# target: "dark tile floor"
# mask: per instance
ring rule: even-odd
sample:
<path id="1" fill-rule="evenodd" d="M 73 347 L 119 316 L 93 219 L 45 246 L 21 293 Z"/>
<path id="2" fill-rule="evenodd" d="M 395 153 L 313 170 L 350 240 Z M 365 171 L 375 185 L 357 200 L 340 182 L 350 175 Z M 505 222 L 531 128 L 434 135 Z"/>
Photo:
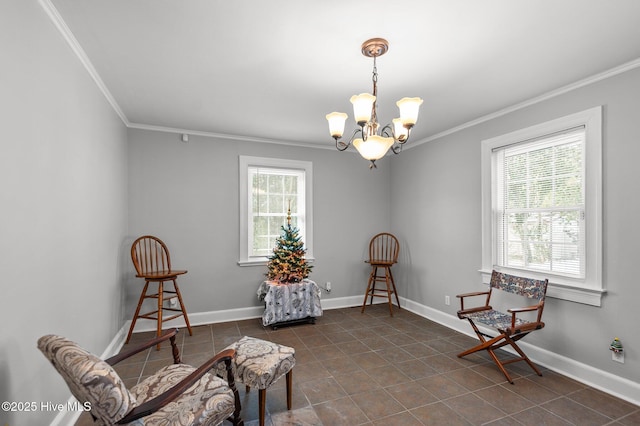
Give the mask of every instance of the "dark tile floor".
<path id="1" fill-rule="evenodd" d="M 184 330 L 178 335 L 184 362 L 196 366 L 245 334 L 296 348 L 297 363 L 293 371 L 293 409 L 287 412 L 284 378 L 267 390 L 267 425 L 389 425 L 393 426 L 410 425 L 640 425 L 640 408 L 546 369 L 540 378 L 523 362 L 507 365 L 515 383 L 511 385 L 484 352 L 459 359 L 455 354 L 475 344 L 475 340 L 405 310 L 396 310 L 392 318 L 386 305 L 373 305 L 362 314 L 359 308 L 329 310 L 313 324 L 296 325 L 273 330 L 255 319 L 193 327 L 193 337 Z M 159 367 L 172 361 L 166 344 L 161 351 L 149 350 L 118 366 L 117 370 L 130 387 Z M 239 388 L 243 406 L 242 415 L 247 426 L 257 425 L 257 391 L 246 392 L 241 384 Z M 123 351 L 152 336 L 148 332 L 135 335 Z M 76 425 L 92 424 L 84 413 Z"/>

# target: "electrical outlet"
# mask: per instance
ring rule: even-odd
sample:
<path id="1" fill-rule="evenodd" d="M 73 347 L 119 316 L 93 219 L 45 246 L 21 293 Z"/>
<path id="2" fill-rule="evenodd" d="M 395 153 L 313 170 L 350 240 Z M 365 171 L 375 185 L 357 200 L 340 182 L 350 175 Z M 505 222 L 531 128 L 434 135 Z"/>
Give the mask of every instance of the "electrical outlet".
<path id="1" fill-rule="evenodd" d="M 173 308 L 177 307 L 178 303 L 178 299 L 176 297 L 172 297 L 174 298 L 169 299 L 169 306 Z"/>
<path id="2" fill-rule="evenodd" d="M 326 288 L 327 292 L 331 292 L 331 282 L 326 282 Z"/>
<path id="3" fill-rule="evenodd" d="M 617 352 L 611 351 L 612 355 L 612 360 L 616 362 L 623 363 L 624 365 L 624 352 L 620 351 L 621 352 Z"/>
<path id="4" fill-rule="evenodd" d="M 447 295 L 445 297 L 445 305 L 450 305 L 450 297 L 451 296 Z"/>

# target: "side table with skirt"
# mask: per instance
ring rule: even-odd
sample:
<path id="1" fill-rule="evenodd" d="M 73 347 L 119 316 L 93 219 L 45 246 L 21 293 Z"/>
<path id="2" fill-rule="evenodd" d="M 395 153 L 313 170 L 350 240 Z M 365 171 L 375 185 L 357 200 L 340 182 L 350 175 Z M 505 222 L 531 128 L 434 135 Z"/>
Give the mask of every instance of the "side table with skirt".
<path id="1" fill-rule="evenodd" d="M 270 325 L 275 329 L 279 326 L 303 322 L 309 322 L 314 323 L 316 317 L 322 316 L 322 309 L 320 301 L 321 293 L 320 287 L 312 280 L 305 279 L 297 283 L 281 283 L 270 281 L 263 281 L 260 285 L 257 292 L 259 299 L 265 303 L 265 310 L 262 317 L 264 327 Z"/>

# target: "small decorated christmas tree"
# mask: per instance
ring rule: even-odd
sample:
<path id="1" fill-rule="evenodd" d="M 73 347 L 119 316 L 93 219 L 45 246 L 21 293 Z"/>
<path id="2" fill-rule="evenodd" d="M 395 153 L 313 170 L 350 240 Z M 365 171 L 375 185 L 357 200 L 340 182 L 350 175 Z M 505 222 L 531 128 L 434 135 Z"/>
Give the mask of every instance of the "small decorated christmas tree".
<path id="1" fill-rule="evenodd" d="M 268 271 L 266 275 L 269 280 L 276 281 L 283 283 L 294 283 L 299 282 L 306 278 L 311 271 L 312 266 L 308 264 L 305 258 L 306 249 L 303 242 L 298 234 L 299 230 L 291 225 L 290 209 L 288 209 L 287 224 L 282 226 L 282 235 L 276 241 L 276 246 L 273 250 L 273 255 L 269 258 L 268 267 Z"/>

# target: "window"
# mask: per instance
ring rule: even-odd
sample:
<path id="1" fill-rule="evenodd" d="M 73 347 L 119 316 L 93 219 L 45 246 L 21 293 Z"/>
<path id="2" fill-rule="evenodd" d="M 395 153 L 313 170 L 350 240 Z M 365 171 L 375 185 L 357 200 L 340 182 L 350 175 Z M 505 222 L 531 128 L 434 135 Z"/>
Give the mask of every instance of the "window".
<path id="1" fill-rule="evenodd" d="M 249 206 L 248 235 L 250 236 L 249 257 L 268 257 L 276 245 L 276 241 L 282 232 L 281 226 L 286 223 L 289 212 L 291 217 L 291 224 L 299 229 L 300 235 L 304 235 L 305 226 L 304 219 L 304 186 L 305 174 L 304 170 L 271 168 L 256 166 L 248 166 L 248 181 L 251 191 Z"/>
<path id="2" fill-rule="evenodd" d="M 549 278 L 548 296 L 599 306 L 603 289 L 601 279 L 601 201 L 601 107 L 592 109 L 491 139 L 482 142 L 483 240 L 483 273 L 487 276 L 493 268 L 534 278 Z"/>
<path id="3" fill-rule="evenodd" d="M 563 133 L 544 137 L 537 141 L 524 142 L 497 148 L 493 151 L 493 173 L 496 183 L 494 214 L 495 243 L 497 252 L 496 264 L 500 266 L 553 273 L 564 276 L 584 278 L 585 263 L 584 256 L 584 140 L 585 130 L 583 126 Z"/>
<path id="4" fill-rule="evenodd" d="M 307 258 L 312 260 L 312 228 L 311 191 L 312 167 L 310 162 L 244 156 L 240 156 L 240 213 L 241 217 L 240 230 L 240 252 L 238 265 L 243 266 L 266 263 L 282 231 L 281 227 L 286 223 L 288 212 L 290 208 L 292 225 L 299 229 L 299 234 L 305 245 Z"/>

